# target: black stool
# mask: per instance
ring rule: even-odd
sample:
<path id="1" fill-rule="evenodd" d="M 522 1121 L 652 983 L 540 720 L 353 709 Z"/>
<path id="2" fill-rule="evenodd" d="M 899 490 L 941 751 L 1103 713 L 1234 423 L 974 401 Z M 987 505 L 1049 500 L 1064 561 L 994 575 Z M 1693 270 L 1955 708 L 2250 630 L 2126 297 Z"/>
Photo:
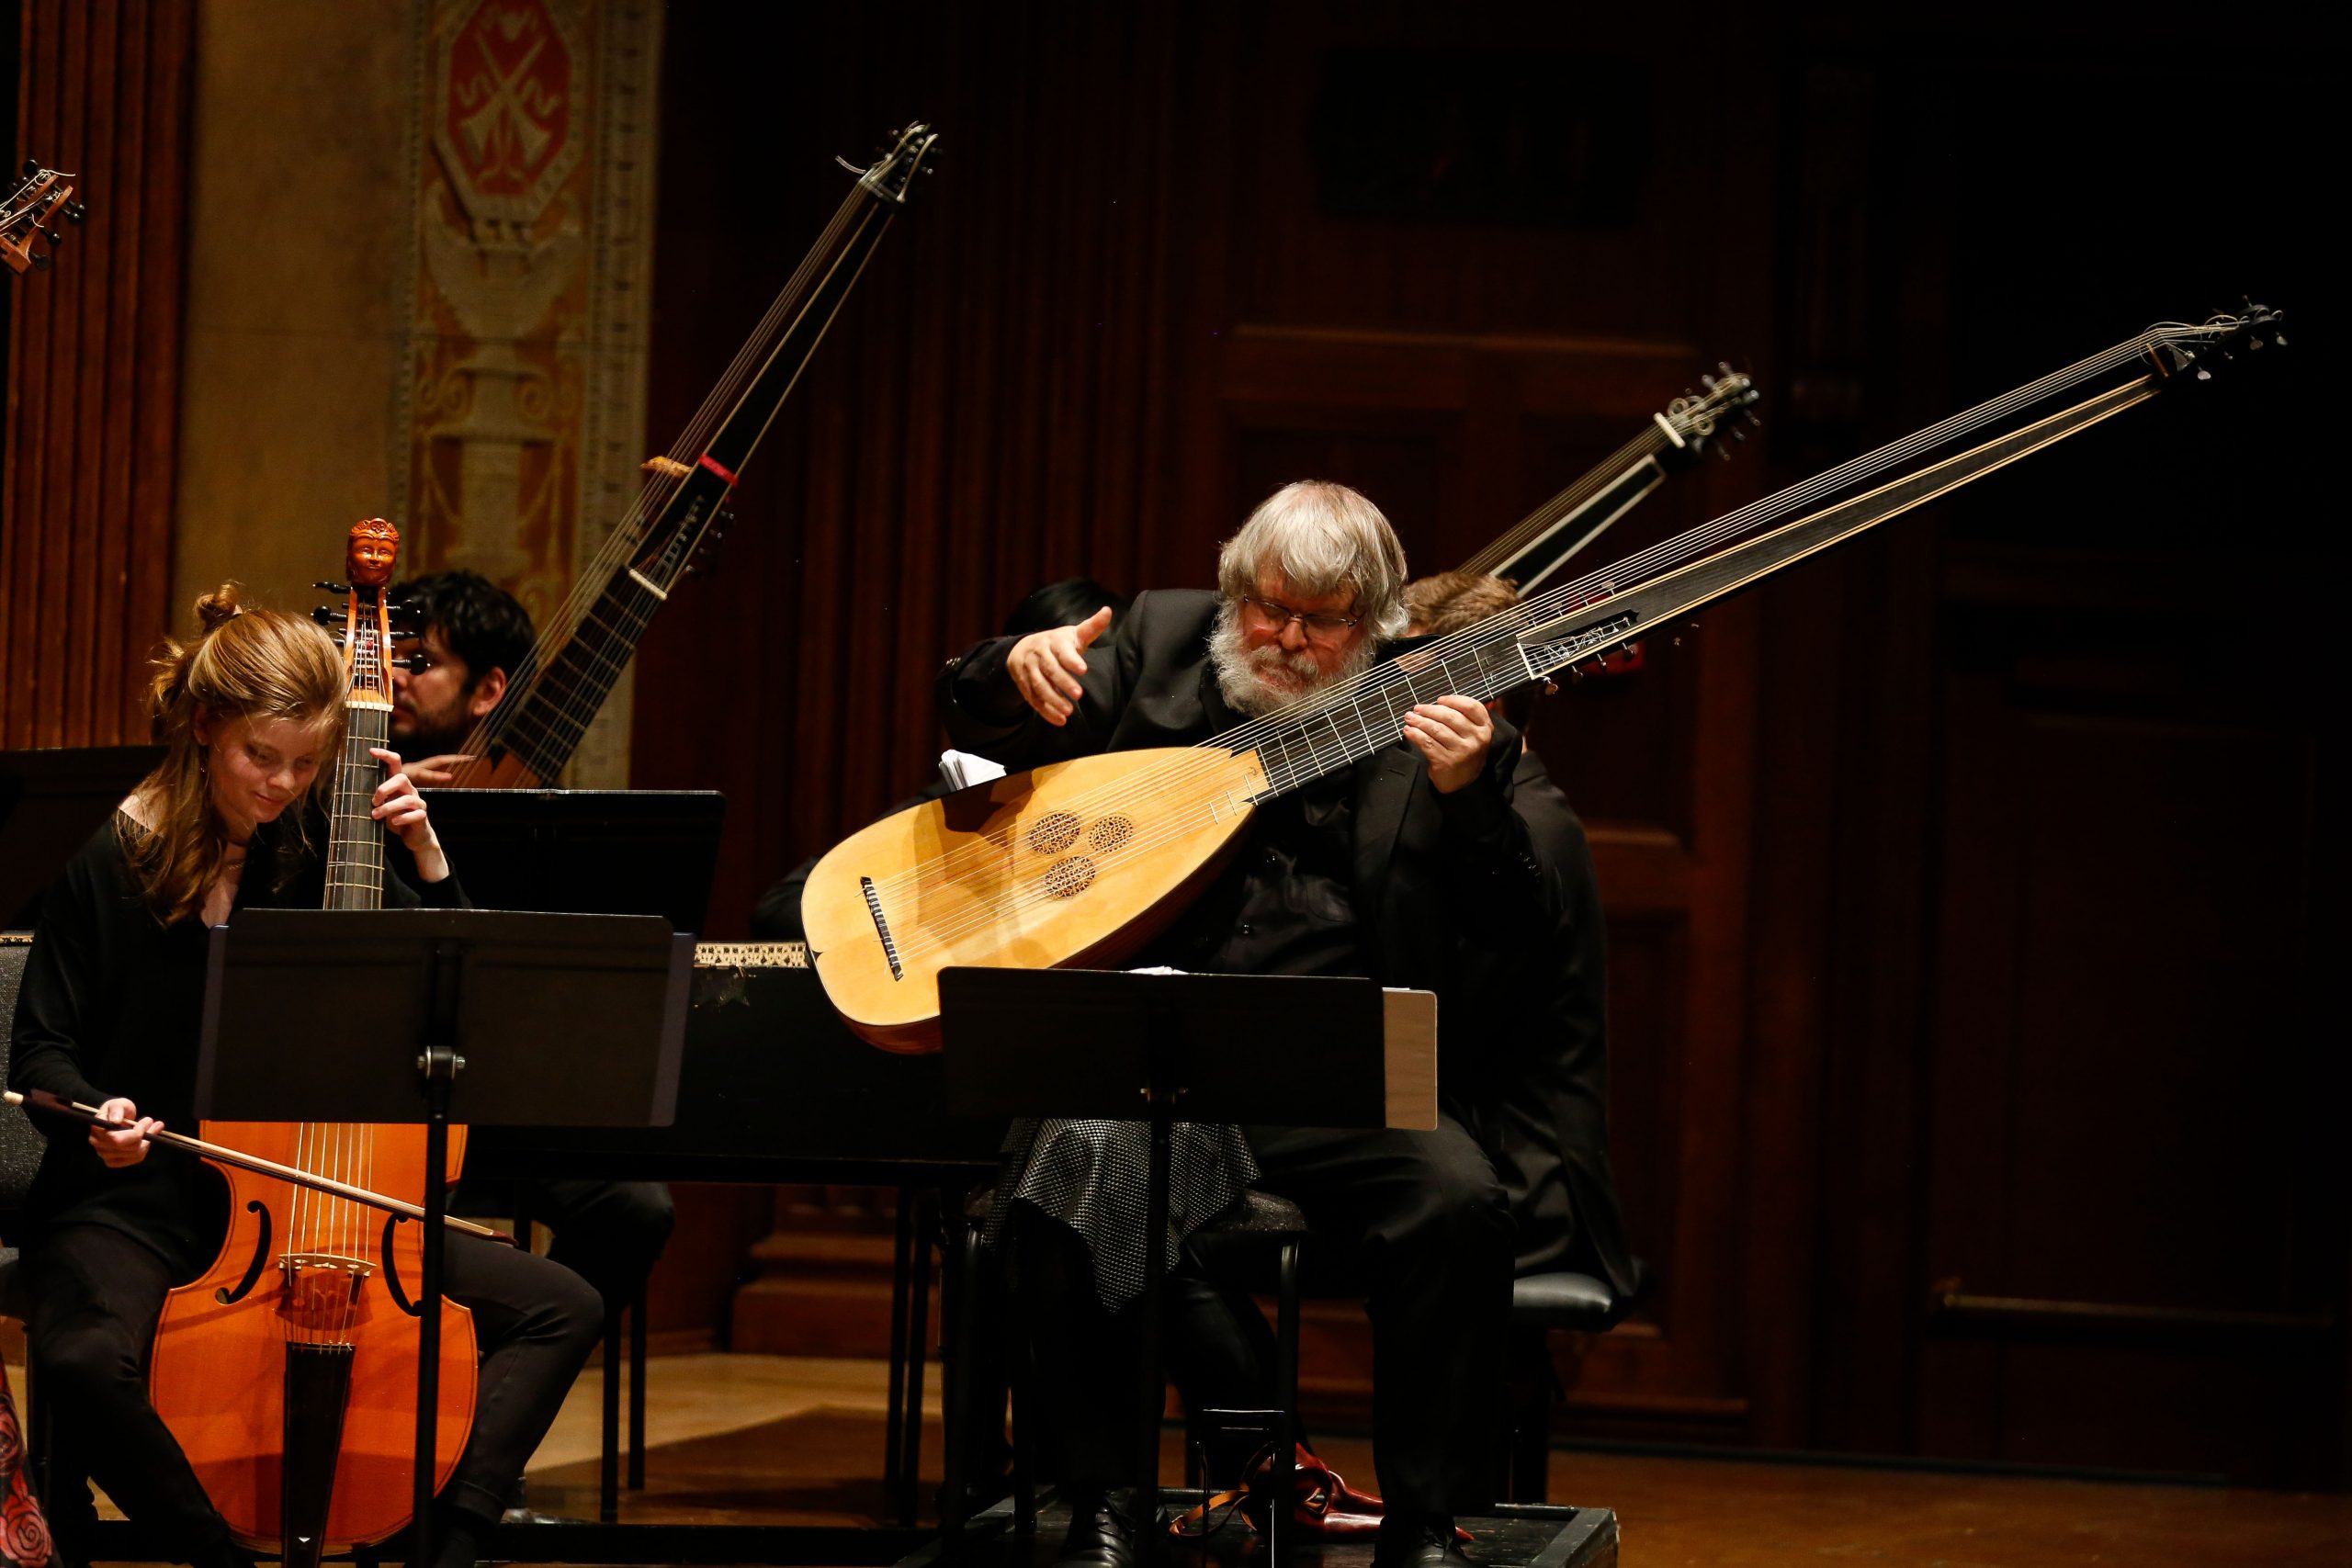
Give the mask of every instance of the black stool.
<path id="1" fill-rule="evenodd" d="M 1523 1276 L 1514 1281 L 1509 1364 L 1510 1422 L 1503 1471 L 1502 1495 L 1514 1504 L 1544 1503 L 1547 1496 L 1550 1402 L 1566 1393 L 1549 1356 L 1549 1338 L 1555 1331 L 1599 1335 L 1617 1325 L 1646 1292 L 1649 1282 L 1644 1264 L 1634 1259 L 1635 1289 L 1619 1297 L 1602 1279 L 1569 1270 Z"/>
<path id="2" fill-rule="evenodd" d="M 1273 1487 L 1268 1505 L 1267 1551 L 1269 1565 L 1279 1561 L 1291 1523 L 1298 1426 L 1298 1332 L 1301 1248 L 1309 1233 L 1304 1213 L 1290 1200 L 1252 1189 L 1227 1211 L 1201 1226 L 1195 1234 L 1225 1247 L 1248 1239 L 1277 1245 L 1275 1408 L 1269 1410 L 1205 1409 L 1188 1413 L 1207 1429 L 1265 1434 L 1273 1454 Z M 1200 1475 L 1197 1457 L 1188 1455 L 1188 1477 L 1205 1492 L 1207 1478 Z"/>
<path id="3" fill-rule="evenodd" d="M 1267 1542 L 1268 1568 L 1273 1568 L 1287 1532 L 1288 1501 L 1295 1488 L 1300 1249 L 1308 1234 L 1305 1216 L 1291 1201 L 1250 1189 L 1226 1211 L 1195 1229 L 1193 1236 L 1270 1242 L 1278 1246 L 1276 1410 L 1216 1412 L 1216 1416 L 1240 1421 L 1261 1421 L 1272 1436 L 1276 1460 L 1276 1499 Z M 949 1422 L 948 1483 L 945 1509 L 958 1516 L 942 1521 L 950 1531 L 961 1525 L 961 1483 L 985 1419 L 1001 1419 L 1001 1411 L 984 1412 L 970 1383 L 977 1348 L 976 1312 L 967 1309 L 956 1314 L 955 1406 L 963 1416 Z M 1036 1512 L 1030 1424 L 1025 1408 L 1029 1379 L 1021 1374 L 1029 1350 L 1017 1314 L 1005 1314 L 1008 1343 L 1007 1381 L 1011 1406 L 1013 1517 L 1015 1534 L 1025 1539 L 1035 1532 Z M 962 1276 L 977 1289 L 982 1265 L 986 1221 L 994 1205 L 994 1190 L 985 1188 L 974 1193 L 966 1205 Z"/>
<path id="4" fill-rule="evenodd" d="M 600 1458 L 599 1517 L 603 1523 L 617 1522 L 620 1425 L 619 1387 L 622 1328 L 616 1314 L 606 1320 L 604 1336 Z M 626 1483 L 630 1491 L 643 1491 L 645 1484 L 646 1366 L 647 1360 L 646 1289 L 641 1286 L 628 1307 L 628 1428 Z"/>
<path id="5" fill-rule="evenodd" d="M 622 1484 L 620 1380 L 623 1337 L 622 1317 L 626 1315 L 628 1386 L 627 1487 L 637 1492 L 645 1487 L 647 1328 L 647 1288 L 642 1283 L 624 1312 L 608 1314 L 604 1327 L 598 1507 L 599 1523 L 618 1522 L 618 1495 Z M 526 1205 L 517 1194 L 511 1214 L 516 1247 L 531 1251 L 534 1222 Z"/>

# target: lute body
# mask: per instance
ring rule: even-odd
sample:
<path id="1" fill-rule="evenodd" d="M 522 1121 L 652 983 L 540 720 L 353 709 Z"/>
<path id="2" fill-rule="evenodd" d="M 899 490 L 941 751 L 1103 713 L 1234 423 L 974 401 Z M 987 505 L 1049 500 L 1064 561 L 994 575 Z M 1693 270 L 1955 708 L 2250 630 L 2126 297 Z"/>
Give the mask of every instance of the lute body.
<path id="1" fill-rule="evenodd" d="M 938 1047 L 938 971 L 950 965 L 1080 966 L 1117 962 L 1161 931 L 1230 857 L 1268 781 L 1254 753 L 1205 747 L 1127 750 L 1076 759 L 978 784 L 873 823 L 828 852 L 810 874 L 802 903 L 808 944 L 830 998 L 860 1037 L 887 1049 L 920 1053 Z"/>

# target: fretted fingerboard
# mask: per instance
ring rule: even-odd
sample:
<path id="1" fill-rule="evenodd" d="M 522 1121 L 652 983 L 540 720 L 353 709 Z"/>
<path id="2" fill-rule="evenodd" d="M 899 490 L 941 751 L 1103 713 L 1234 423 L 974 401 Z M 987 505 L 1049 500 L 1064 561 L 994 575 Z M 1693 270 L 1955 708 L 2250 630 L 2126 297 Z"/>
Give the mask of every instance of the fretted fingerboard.
<path id="1" fill-rule="evenodd" d="M 375 792 L 384 780 L 383 763 L 369 750 L 388 746 L 390 711 L 377 699 L 354 698 L 349 711 L 346 736 L 332 794 L 325 909 L 375 909 L 381 907 L 384 864 L 384 832 L 372 815 Z"/>
<path id="2" fill-rule="evenodd" d="M 566 766 L 620 678 L 663 597 L 648 576 L 633 564 L 615 573 L 564 642 L 547 656 L 545 664 L 526 663 L 519 677 L 528 683 L 522 694 L 493 721 L 492 730 L 497 749 L 518 755 L 541 781 L 553 780 Z M 707 495 L 695 496 L 695 518 L 673 530 L 674 538 L 691 537 L 688 528 L 712 502 Z"/>
<path id="3" fill-rule="evenodd" d="M 372 816 L 375 792 L 384 781 L 384 767 L 371 750 L 389 749 L 391 712 L 380 599 L 355 594 L 348 637 L 350 691 L 345 743 L 333 785 L 325 909 L 375 909 L 381 907 L 384 867 L 384 833 Z"/>

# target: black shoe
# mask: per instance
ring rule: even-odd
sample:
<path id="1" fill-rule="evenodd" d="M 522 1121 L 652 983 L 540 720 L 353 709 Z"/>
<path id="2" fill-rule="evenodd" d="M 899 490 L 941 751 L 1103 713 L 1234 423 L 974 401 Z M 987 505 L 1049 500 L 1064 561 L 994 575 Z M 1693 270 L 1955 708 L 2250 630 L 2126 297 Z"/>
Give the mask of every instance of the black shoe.
<path id="1" fill-rule="evenodd" d="M 1100 1494 L 1073 1495 L 1071 1518 L 1055 1568 L 1142 1568 L 1142 1529 L 1133 1516 L 1137 1511 L 1127 1498 Z"/>
<path id="2" fill-rule="evenodd" d="M 1374 1568 L 1472 1568 L 1469 1561 L 1462 1551 L 1452 1517 L 1432 1515 L 1413 1520 L 1393 1515 L 1383 1519 L 1374 1557 Z"/>

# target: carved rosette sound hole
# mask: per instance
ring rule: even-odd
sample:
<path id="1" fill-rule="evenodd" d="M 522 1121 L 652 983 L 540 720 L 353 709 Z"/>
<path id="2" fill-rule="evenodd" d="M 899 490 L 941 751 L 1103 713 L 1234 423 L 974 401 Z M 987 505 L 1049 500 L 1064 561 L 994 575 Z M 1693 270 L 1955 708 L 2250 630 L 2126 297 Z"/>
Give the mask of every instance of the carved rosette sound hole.
<path id="1" fill-rule="evenodd" d="M 1027 840 L 1031 849 L 1039 854 L 1057 854 L 1076 842 L 1081 824 L 1077 817 L 1067 812 L 1056 812 L 1038 819 L 1028 830 Z"/>
<path id="2" fill-rule="evenodd" d="M 1134 832 L 1134 825 L 1128 818 L 1115 815 L 1098 819 L 1088 830 L 1089 842 L 1097 852 L 1106 853 L 1115 851 L 1130 840 Z"/>
<path id="3" fill-rule="evenodd" d="M 1092 861 L 1085 856 L 1074 856 L 1057 862 L 1047 870 L 1045 878 L 1045 888 L 1049 895 L 1057 898 L 1070 897 L 1084 890 L 1094 880 L 1096 869 Z"/>

